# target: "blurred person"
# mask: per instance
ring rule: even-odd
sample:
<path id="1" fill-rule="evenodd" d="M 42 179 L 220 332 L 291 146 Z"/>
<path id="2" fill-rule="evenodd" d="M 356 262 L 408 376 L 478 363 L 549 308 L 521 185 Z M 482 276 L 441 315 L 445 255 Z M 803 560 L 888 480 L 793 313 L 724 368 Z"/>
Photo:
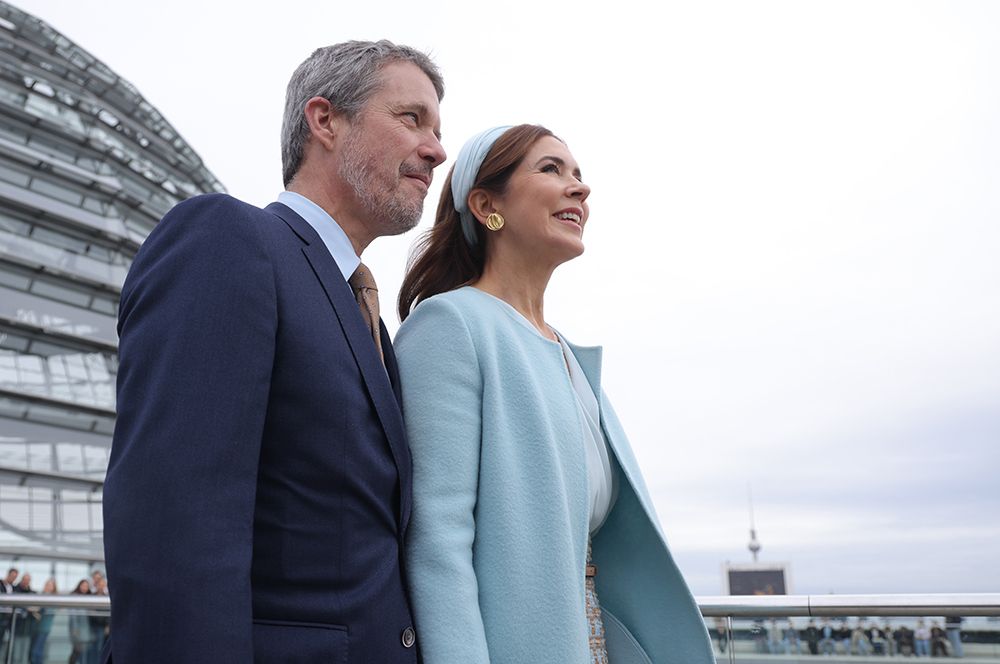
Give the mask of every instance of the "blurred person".
<path id="1" fill-rule="evenodd" d="M 878 655 L 886 655 L 886 634 L 874 621 L 869 628 L 865 632 L 873 651 L 873 654 Z"/>
<path id="2" fill-rule="evenodd" d="M 417 660 L 412 616 L 404 580 L 401 550 L 411 511 L 411 463 L 399 402 L 397 370 L 391 342 L 378 314 L 378 289 L 360 254 L 378 237 L 403 233 L 418 223 L 434 169 L 447 158 L 440 142 L 441 75 L 427 54 L 382 41 L 343 43 L 315 50 L 294 72 L 287 89 L 281 144 L 284 191 L 264 210 L 222 194 L 199 195 L 174 207 L 149 235 L 136 255 L 122 290 L 119 323 L 118 415 L 104 493 L 106 569 L 113 603 L 110 651 L 125 664 L 318 661 L 412 664 Z M 164 577 L 176 581 L 162 593 Z M 231 112 L 247 101 L 235 98 Z"/>
<path id="3" fill-rule="evenodd" d="M 885 642 L 885 650 L 887 656 L 895 656 L 897 652 L 896 644 L 894 636 L 894 632 L 888 620 L 886 620 L 883 627 Z"/>
<path id="4" fill-rule="evenodd" d="M 840 623 L 837 632 L 837 637 L 840 642 L 844 652 L 844 655 L 851 655 L 852 637 L 853 632 L 849 626 L 846 619 Z"/>
<path id="5" fill-rule="evenodd" d="M 780 628 L 776 619 L 770 619 L 767 631 L 767 651 L 771 654 L 779 654 L 782 650 L 782 629 Z"/>
<path id="6" fill-rule="evenodd" d="M 926 625 L 924 619 L 917 619 L 916 628 L 914 633 L 915 641 L 915 652 L 916 656 L 930 656 L 930 650 L 931 634 L 930 630 Z"/>
<path id="7" fill-rule="evenodd" d="M 39 610 L 39 616 L 36 629 L 32 635 L 30 644 L 29 659 L 30 664 L 45 664 L 45 655 L 48 638 L 52 628 L 52 624 L 55 617 L 55 609 L 42 606 Z M 42 594 L 53 595 L 58 594 L 55 578 L 48 578 L 43 587 Z"/>
<path id="8" fill-rule="evenodd" d="M 861 656 L 867 656 L 871 651 L 871 643 L 861 621 L 859 620 L 851 634 L 850 642 L 852 651 Z"/>
<path id="9" fill-rule="evenodd" d="M 88 650 L 87 664 L 98 664 L 101 651 L 110 634 L 110 615 L 96 612 L 89 615 L 92 635 L 94 639 Z M 91 592 L 96 596 L 108 596 L 107 580 L 96 570 L 92 576 Z"/>
<path id="10" fill-rule="evenodd" d="M 831 623 L 830 618 L 824 618 L 820 630 L 821 639 L 820 640 L 820 649 L 823 655 L 831 655 L 835 654 L 835 647 L 838 631 Z"/>
<path id="11" fill-rule="evenodd" d="M 931 648 L 931 657 L 947 657 L 949 654 L 949 646 L 945 630 L 941 627 L 940 623 L 936 621 L 932 621 L 930 630 Z"/>
<path id="12" fill-rule="evenodd" d="M 0 608 L 0 648 L 2 652 L 6 652 L 5 644 L 14 636 L 9 633 L 13 615 L 13 610 L 9 608 Z M 9 594 L 14 592 L 14 588 L 19 575 L 19 570 L 13 567 L 8 570 L 7 574 L 0 582 L 0 594 Z"/>
<path id="13" fill-rule="evenodd" d="M 957 658 L 962 658 L 964 653 L 962 641 L 961 626 L 964 618 L 957 616 L 947 616 L 945 619 L 945 627 L 950 647 L 951 656 Z"/>
<path id="14" fill-rule="evenodd" d="M 37 627 L 38 613 L 37 609 L 27 608 L 19 608 L 14 613 L 16 620 L 13 631 L 14 646 L 11 651 L 11 661 L 15 664 L 21 664 L 27 661 L 31 636 Z M 31 587 L 32 576 L 27 572 L 22 575 L 20 580 L 13 588 L 13 594 L 37 594 Z"/>
<path id="15" fill-rule="evenodd" d="M 793 652 L 796 654 L 801 654 L 801 647 L 798 630 L 795 627 L 793 621 L 789 619 L 783 631 L 782 638 L 783 650 L 784 654 L 789 654 Z"/>
<path id="16" fill-rule="evenodd" d="M 896 630 L 893 635 L 896 646 L 896 653 L 905 656 L 912 656 L 915 652 L 915 644 L 914 631 L 910 629 L 907 625 L 903 624 Z"/>
<path id="17" fill-rule="evenodd" d="M 754 643 L 754 652 L 758 654 L 768 654 L 767 637 L 767 631 L 761 619 L 755 619 L 750 628 L 750 633 Z"/>
<path id="18" fill-rule="evenodd" d="M 14 592 L 14 587 L 19 575 L 19 570 L 13 567 L 8 570 L 7 576 L 5 576 L 0 584 L 0 592 L 5 594 Z"/>
<path id="19" fill-rule="evenodd" d="M 103 572 L 100 570 L 95 568 L 91 573 L 91 581 L 90 585 L 91 589 L 91 593 L 96 594 L 101 586 L 105 581 Z"/>
<path id="20" fill-rule="evenodd" d="M 406 556 L 424 664 L 623 663 L 648 661 L 710 664 L 715 660 L 704 621 L 668 549 L 630 445 L 601 386 L 601 349 L 573 346 L 544 320 L 544 296 L 553 270 L 583 253 L 590 189 L 567 145 L 542 126 L 520 125 L 483 131 L 466 142 L 444 186 L 435 224 L 418 246 L 400 291 L 397 344 L 406 423 L 414 458 L 414 509 Z"/>
<path id="21" fill-rule="evenodd" d="M 715 635 L 717 640 L 720 653 L 725 654 L 729 641 L 729 631 L 726 619 L 722 618 L 715 618 Z"/>
<path id="22" fill-rule="evenodd" d="M 90 618 L 86 609 L 71 609 L 67 611 L 71 649 L 68 664 L 91 664 L 87 659 L 88 649 L 94 640 L 94 636 L 91 629 Z M 86 579 L 81 579 L 70 594 L 77 595 L 90 595 L 90 582 Z"/>
<path id="23" fill-rule="evenodd" d="M 820 631 L 817 627 L 814 619 L 810 619 L 803 633 L 804 639 L 806 641 L 808 650 L 813 655 L 819 654 Z"/>

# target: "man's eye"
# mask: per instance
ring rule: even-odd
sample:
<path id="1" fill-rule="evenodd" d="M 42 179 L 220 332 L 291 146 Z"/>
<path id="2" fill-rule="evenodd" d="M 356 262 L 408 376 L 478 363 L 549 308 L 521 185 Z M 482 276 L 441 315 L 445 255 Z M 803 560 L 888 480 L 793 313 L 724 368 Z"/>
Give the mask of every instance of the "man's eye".
<path id="1" fill-rule="evenodd" d="M 405 118 L 411 120 L 415 124 L 419 124 L 419 117 L 417 113 L 413 112 L 406 112 L 401 115 Z"/>

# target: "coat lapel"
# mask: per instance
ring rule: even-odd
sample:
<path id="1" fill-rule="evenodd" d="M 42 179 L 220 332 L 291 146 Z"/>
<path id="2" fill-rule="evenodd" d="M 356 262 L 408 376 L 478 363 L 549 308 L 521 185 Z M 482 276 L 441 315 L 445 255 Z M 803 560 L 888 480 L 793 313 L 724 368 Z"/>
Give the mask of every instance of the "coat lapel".
<path id="1" fill-rule="evenodd" d="M 390 382 L 389 373 L 396 374 L 395 358 L 384 325 L 379 326 L 386 362 L 384 366 L 362 317 L 356 300 L 337 264 L 316 232 L 307 222 L 285 205 L 273 202 L 266 209 L 281 218 L 304 241 L 303 254 L 319 280 L 336 315 L 363 377 L 365 385 L 388 441 L 398 474 L 401 500 L 399 520 L 400 534 L 404 533 L 410 510 L 410 491 L 411 461 L 405 437 L 399 398 Z"/>
<path id="2" fill-rule="evenodd" d="M 589 347 L 578 346 L 571 343 L 567 342 L 573 353 L 580 365 L 600 405 L 602 399 L 601 376 L 603 350 L 601 346 Z M 601 409 L 603 414 L 603 406 Z"/>
<path id="3" fill-rule="evenodd" d="M 627 479 L 634 489 L 650 520 L 658 530 L 660 526 L 647 491 L 640 471 L 617 417 L 605 400 L 601 384 L 602 356 L 603 352 L 601 347 L 583 347 L 569 344 L 592 388 L 599 405 L 601 426 L 607 442 Z"/>

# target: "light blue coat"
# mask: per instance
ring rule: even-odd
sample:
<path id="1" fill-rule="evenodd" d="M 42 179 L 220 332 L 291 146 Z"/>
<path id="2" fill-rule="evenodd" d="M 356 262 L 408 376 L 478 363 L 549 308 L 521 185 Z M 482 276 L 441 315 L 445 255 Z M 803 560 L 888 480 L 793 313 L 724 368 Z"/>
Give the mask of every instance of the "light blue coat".
<path id="1" fill-rule="evenodd" d="M 406 543 L 406 561 L 419 644 L 425 664 L 585 664 L 590 662 L 584 593 L 589 503 L 582 419 L 559 344 L 544 338 L 511 307 L 478 289 L 466 287 L 424 300 L 401 326 L 394 345 L 399 363 L 406 426 L 413 457 L 413 510 Z M 571 347 L 600 401 L 601 424 L 620 469 L 617 503 L 593 541 L 593 562 L 598 566 L 597 591 L 605 616 L 610 664 L 654 663 L 711 664 L 715 661 L 703 619 L 670 554 L 626 436 L 600 386 L 601 348 Z"/>

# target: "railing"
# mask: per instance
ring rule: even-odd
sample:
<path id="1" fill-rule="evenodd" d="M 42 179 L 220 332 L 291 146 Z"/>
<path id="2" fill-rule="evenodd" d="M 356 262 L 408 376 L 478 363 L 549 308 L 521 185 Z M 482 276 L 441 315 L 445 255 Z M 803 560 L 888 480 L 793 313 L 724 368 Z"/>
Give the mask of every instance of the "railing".
<path id="1" fill-rule="evenodd" d="M 836 662 L 877 662 L 896 657 L 939 657 L 962 658 L 971 663 L 1000 664 L 1000 593 L 960 594 L 749 596 L 697 597 L 702 614 L 706 619 L 718 660 L 744 664 L 779 662 L 790 664 L 822 660 L 824 664 Z"/>
<path id="2" fill-rule="evenodd" d="M 972 616 L 1000 617 L 1000 593 L 966 593 L 959 594 L 801 595 L 769 596 L 704 596 L 696 598 L 702 613 L 706 617 L 847 617 L 862 616 L 875 617 Z"/>
<path id="3" fill-rule="evenodd" d="M 706 620 L 718 660 L 744 664 L 818 662 L 879 662 L 891 657 L 923 656 L 924 650 L 913 636 L 918 625 L 941 630 L 926 646 L 926 656 L 963 657 L 968 664 L 1000 664 L 1000 593 L 965 594 L 827 595 L 773 596 L 703 596 L 696 599 Z M 0 664 L 45 664 L 66 662 L 72 652 L 78 652 L 81 664 L 93 663 L 106 635 L 110 606 L 109 598 L 102 596 L 72 595 L 0 594 Z M 820 629 L 827 624 L 848 630 L 849 635 L 815 639 L 808 628 Z M 866 626 L 882 630 L 885 637 L 863 635 Z"/>
<path id="4" fill-rule="evenodd" d="M 74 655 L 74 661 L 84 664 L 97 664 L 100 651 L 108 632 L 110 612 L 110 602 L 108 596 L 17 594 L 0 594 L 0 664 L 64 664 Z"/>

